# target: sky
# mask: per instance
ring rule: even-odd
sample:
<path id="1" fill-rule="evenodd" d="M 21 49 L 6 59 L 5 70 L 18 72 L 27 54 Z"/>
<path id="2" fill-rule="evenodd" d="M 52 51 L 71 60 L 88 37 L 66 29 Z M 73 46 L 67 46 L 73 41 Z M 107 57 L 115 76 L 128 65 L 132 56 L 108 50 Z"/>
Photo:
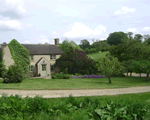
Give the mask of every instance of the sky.
<path id="1" fill-rule="evenodd" d="M 59 38 L 61 42 L 66 39 L 70 40 L 74 40 L 78 45 L 82 39 L 88 39 L 92 45 L 92 39 L 99 40 L 106 40 L 110 33 L 121 31 L 126 32 L 132 32 L 135 34 L 139 33 L 143 35 L 146 34 L 150 34 L 150 17 L 149 13 L 150 9 L 150 0 L 0 0 L 0 43 L 4 42 L 9 43 L 12 39 L 16 39 L 19 42 L 23 44 L 33 44 L 44 43 L 46 42 L 50 44 L 54 44 L 54 39 Z"/>

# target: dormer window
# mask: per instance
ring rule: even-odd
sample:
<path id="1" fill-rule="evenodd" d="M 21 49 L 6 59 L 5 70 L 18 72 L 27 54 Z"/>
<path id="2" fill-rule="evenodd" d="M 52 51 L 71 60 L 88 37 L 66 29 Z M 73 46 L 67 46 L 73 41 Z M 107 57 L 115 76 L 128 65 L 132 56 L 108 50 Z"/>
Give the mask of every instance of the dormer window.
<path id="1" fill-rule="evenodd" d="M 56 55 L 50 55 L 50 59 L 53 60 L 57 59 L 56 58 Z"/>

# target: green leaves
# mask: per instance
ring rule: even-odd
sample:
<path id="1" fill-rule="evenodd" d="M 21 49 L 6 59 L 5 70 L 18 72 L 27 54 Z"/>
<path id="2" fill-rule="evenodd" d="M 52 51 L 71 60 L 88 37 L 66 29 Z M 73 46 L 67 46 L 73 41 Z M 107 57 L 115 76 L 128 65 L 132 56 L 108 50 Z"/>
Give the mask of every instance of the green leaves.
<path id="1" fill-rule="evenodd" d="M 97 69 L 101 71 L 101 74 L 105 75 L 110 81 L 110 79 L 114 74 L 118 74 L 122 72 L 121 71 L 124 69 L 120 62 L 119 62 L 117 58 L 112 57 L 111 55 L 108 55 L 104 58 L 102 58 L 98 59 L 95 66 L 97 67 Z"/>

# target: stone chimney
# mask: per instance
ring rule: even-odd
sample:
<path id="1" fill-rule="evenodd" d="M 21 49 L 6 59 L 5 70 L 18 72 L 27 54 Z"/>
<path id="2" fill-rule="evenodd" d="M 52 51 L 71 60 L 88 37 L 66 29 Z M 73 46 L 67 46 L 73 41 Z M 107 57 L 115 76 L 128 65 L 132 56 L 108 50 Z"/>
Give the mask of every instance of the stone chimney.
<path id="1" fill-rule="evenodd" d="M 59 46 L 59 38 L 55 38 L 55 45 Z"/>

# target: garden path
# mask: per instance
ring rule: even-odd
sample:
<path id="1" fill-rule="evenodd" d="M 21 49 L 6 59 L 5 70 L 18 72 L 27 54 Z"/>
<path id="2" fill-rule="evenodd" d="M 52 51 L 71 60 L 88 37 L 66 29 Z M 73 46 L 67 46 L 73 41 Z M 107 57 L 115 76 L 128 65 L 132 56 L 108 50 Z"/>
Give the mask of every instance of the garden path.
<path id="1" fill-rule="evenodd" d="M 96 96 L 111 95 L 115 95 L 124 94 L 135 93 L 150 92 L 150 86 L 145 86 L 143 87 L 133 87 L 127 88 L 111 89 L 100 89 L 84 90 L 12 90 L 4 89 L 0 89 L 0 96 L 1 98 L 2 94 L 7 94 L 8 96 L 17 94 L 22 96 L 22 98 L 27 97 L 25 96 L 34 97 L 35 95 L 39 95 L 43 97 L 44 98 L 54 98 L 65 97 L 69 97 L 70 94 L 73 94 L 71 95 L 75 97 L 84 96 Z"/>

